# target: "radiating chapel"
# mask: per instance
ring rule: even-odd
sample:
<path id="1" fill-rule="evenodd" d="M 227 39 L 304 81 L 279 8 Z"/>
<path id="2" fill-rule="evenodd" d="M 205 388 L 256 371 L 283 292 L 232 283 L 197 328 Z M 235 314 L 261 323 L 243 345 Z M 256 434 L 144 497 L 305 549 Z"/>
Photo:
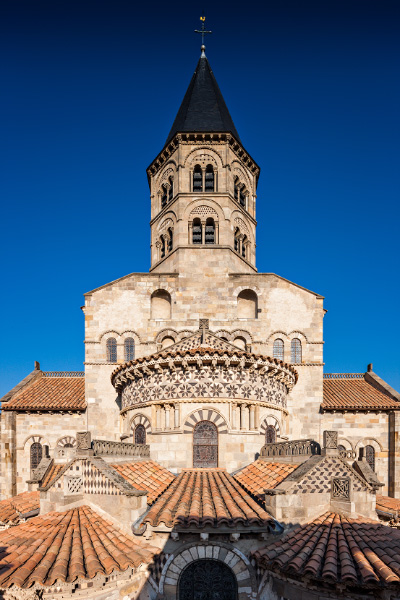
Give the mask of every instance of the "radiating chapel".
<path id="1" fill-rule="evenodd" d="M 363 373 L 323 373 L 323 296 L 273 273 L 259 273 L 256 267 L 256 200 L 260 168 L 240 138 L 202 46 L 200 58 L 165 144 L 147 169 L 150 192 L 151 263 L 149 273 L 132 273 L 85 294 L 85 372 L 47 372 L 37 362 L 33 371 L 2 398 L 0 425 L 0 595 L 8 599 L 49 599 L 81 597 L 102 600 L 301 600 L 400 598 L 400 460 L 398 440 L 400 425 L 400 395 L 376 374 L 371 363 Z"/>

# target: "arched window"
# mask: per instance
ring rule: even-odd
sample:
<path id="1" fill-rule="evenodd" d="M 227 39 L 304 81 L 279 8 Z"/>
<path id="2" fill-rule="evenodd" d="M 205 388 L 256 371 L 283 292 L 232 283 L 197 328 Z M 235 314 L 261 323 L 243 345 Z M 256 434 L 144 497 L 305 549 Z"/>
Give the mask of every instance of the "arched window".
<path id="1" fill-rule="evenodd" d="M 275 443 L 276 439 L 276 430 L 274 426 L 273 425 L 269 425 L 266 427 L 265 434 L 265 442 L 266 444 Z"/>
<path id="2" fill-rule="evenodd" d="M 273 357 L 278 359 L 280 360 L 284 360 L 284 343 L 282 339 L 276 339 L 273 344 Z"/>
<path id="3" fill-rule="evenodd" d="M 240 232 L 238 228 L 235 228 L 234 237 L 234 250 L 237 252 L 239 252 L 239 248 L 240 244 L 239 245 L 240 237 Z"/>
<path id="4" fill-rule="evenodd" d="M 302 348 L 300 339 L 297 338 L 293 338 L 291 342 L 291 362 L 294 363 L 301 363 L 302 361 Z"/>
<path id="5" fill-rule="evenodd" d="M 247 237 L 248 236 L 244 235 L 242 241 L 242 256 L 243 258 L 247 258 L 247 241 L 248 243 Z"/>
<path id="6" fill-rule="evenodd" d="M 238 347 L 242 349 L 242 350 L 246 350 L 246 341 L 244 337 L 240 336 L 238 336 L 233 340 L 233 344 Z"/>
<path id="7" fill-rule="evenodd" d="M 173 179 L 171 176 L 168 180 L 169 185 L 168 192 L 168 202 L 170 202 L 172 200 L 173 196 Z"/>
<path id="8" fill-rule="evenodd" d="M 346 460 L 347 456 L 347 453 L 346 448 L 342 445 L 338 445 L 339 458 L 340 457 Z"/>
<path id="9" fill-rule="evenodd" d="M 172 228 L 169 228 L 168 231 L 169 236 L 168 237 L 168 252 L 171 252 L 173 248 L 173 232 Z"/>
<path id="10" fill-rule="evenodd" d="M 238 294 L 237 303 L 237 314 L 238 318 L 251 318 L 253 319 L 258 317 L 258 301 L 257 294 L 252 290 L 248 289 L 242 291 Z"/>
<path id="11" fill-rule="evenodd" d="M 178 600 L 194 600 L 198 599 L 221 600 L 237 600 L 238 596 L 238 584 L 234 572 L 224 562 L 210 559 L 201 559 L 192 562 L 184 569 L 179 580 L 178 595 Z"/>
<path id="12" fill-rule="evenodd" d="M 215 242 L 215 226 L 214 219 L 212 218 L 207 218 L 205 228 L 205 243 L 208 244 L 214 244 Z"/>
<path id="13" fill-rule="evenodd" d="M 174 338 L 170 337 L 171 336 L 167 336 L 162 339 L 161 345 L 163 349 L 168 347 L 174 344 L 175 342 Z"/>
<path id="14" fill-rule="evenodd" d="M 133 338 L 126 338 L 124 344 L 125 357 L 125 361 L 131 361 L 135 359 L 135 342 Z"/>
<path id="15" fill-rule="evenodd" d="M 375 450 L 373 446 L 372 445 L 369 445 L 365 446 L 365 455 L 366 461 L 374 472 L 375 470 Z"/>
<path id="16" fill-rule="evenodd" d="M 164 236 L 161 236 L 160 241 L 161 245 L 160 250 L 160 254 L 161 258 L 164 258 L 165 256 L 165 241 Z"/>
<path id="17" fill-rule="evenodd" d="M 201 222 L 199 218 L 195 218 L 193 221 L 192 230 L 192 240 L 193 244 L 202 244 L 202 227 Z"/>
<path id="18" fill-rule="evenodd" d="M 239 181 L 238 177 L 235 177 L 234 182 L 234 199 L 237 200 L 239 199 L 239 187 L 238 185 Z"/>
<path id="19" fill-rule="evenodd" d="M 214 468 L 218 466 L 218 430 L 214 423 L 210 421 L 200 421 L 195 427 L 193 433 L 193 468 Z"/>
<path id="20" fill-rule="evenodd" d="M 139 424 L 135 427 L 134 434 L 134 443 L 137 444 L 146 444 L 146 430 L 144 426 L 145 425 Z"/>
<path id="21" fill-rule="evenodd" d="M 245 194 L 244 189 L 245 188 L 241 187 L 239 193 L 239 202 L 242 207 L 245 207 L 246 203 L 246 198 Z"/>
<path id="22" fill-rule="evenodd" d="M 162 186 L 161 199 L 161 206 L 163 209 L 166 205 L 168 200 L 167 189 L 165 185 Z"/>
<path id="23" fill-rule="evenodd" d="M 108 338 L 106 343 L 107 355 L 107 362 L 113 363 L 117 361 L 117 343 L 115 338 Z"/>
<path id="24" fill-rule="evenodd" d="M 31 471 L 35 470 L 38 466 L 42 459 L 43 452 L 43 448 L 41 444 L 39 442 L 35 442 L 31 444 L 30 451 L 30 465 Z"/>
<path id="25" fill-rule="evenodd" d="M 214 174 L 214 170 L 212 165 L 207 165 L 205 173 L 205 192 L 214 192 L 214 183 L 215 179 Z"/>
<path id="26" fill-rule="evenodd" d="M 171 297 L 168 291 L 164 290 L 158 290 L 152 293 L 151 300 L 151 319 L 171 319 Z"/>
<path id="27" fill-rule="evenodd" d="M 203 186 L 202 171 L 201 166 L 197 165 L 194 167 L 193 174 L 193 192 L 202 192 L 203 190 Z"/>

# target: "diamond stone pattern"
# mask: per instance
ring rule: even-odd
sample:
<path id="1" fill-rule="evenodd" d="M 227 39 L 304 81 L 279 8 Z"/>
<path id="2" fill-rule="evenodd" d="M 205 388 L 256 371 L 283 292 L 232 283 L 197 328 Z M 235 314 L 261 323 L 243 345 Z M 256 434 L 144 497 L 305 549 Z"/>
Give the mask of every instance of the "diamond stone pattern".
<path id="1" fill-rule="evenodd" d="M 332 488 L 332 479 L 341 478 L 348 478 L 351 474 L 350 470 L 347 467 L 339 458 L 330 458 L 329 461 L 324 461 L 311 470 L 297 485 L 293 490 L 293 494 L 304 493 L 330 493 Z M 367 488 L 355 477 L 353 478 L 353 487 L 355 491 L 362 491 Z"/>
<path id="2" fill-rule="evenodd" d="M 199 397 L 210 398 L 242 398 L 246 400 L 264 401 L 270 404 L 286 407 L 286 389 L 284 384 L 254 371 L 250 373 L 238 367 L 232 366 L 228 368 L 220 366 L 203 365 L 199 368 L 193 367 L 186 369 L 179 368 L 175 371 L 164 370 L 162 374 L 158 373 L 153 373 L 142 378 L 139 384 L 134 381 L 125 387 L 122 393 L 122 404 L 124 408 L 147 401 L 155 400 L 159 401 L 175 399 Z"/>

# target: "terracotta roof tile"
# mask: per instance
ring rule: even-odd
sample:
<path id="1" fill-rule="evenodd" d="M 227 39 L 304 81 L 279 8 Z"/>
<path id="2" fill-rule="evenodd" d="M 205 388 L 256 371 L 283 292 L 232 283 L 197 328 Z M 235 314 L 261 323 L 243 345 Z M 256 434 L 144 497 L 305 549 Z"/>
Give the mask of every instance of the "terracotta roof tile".
<path id="1" fill-rule="evenodd" d="M 400 514 L 400 500 L 395 498 L 380 495 L 376 495 L 376 510 L 388 513 L 395 515 L 396 513 Z"/>
<path id="2" fill-rule="evenodd" d="M 54 479 L 55 479 L 60 472 L 65 466 L 65 464 L 55 464 L 53 463 L 43 479 L 40 487 L 44 488 L 45 487 Z"/>
<path id="3" fill-rule="evenodd" d="M 216 527 L 223 525 L 233 527 L 241 524 L 274 527 L 273 518 L 254 500 L 241 487 L 234 478 L 222 469 L 189 469 L 183 471 L 151 508 L 144 520 L 154 526 L 164 523 L 168 528 L 176 525 L 187 527 L 194 525 L 198 527 L 209 525 Z"/>
<path id="4" fill-rule="evenodd" d="M 343 409 L 354 410 L 367 410 L 382 409 L 386 410 L 395 408 L 400 409 L 400 402 L 396 401 L 393 397 L 377 389 L 368 383 L 362 374 L 335 374 L 335 378 L 330 374 L 325 374 L 323 384 L 323 402 L 320 407 L 325 410 L 339 410 Z"/>
<path id="5" fill-rule="evenodd" d="M 291 473 L 296 469 L 298 465 L 270 462 L 259 459 L 250 464 L 234 475 L 234 478 L 249 492 L 261 500 L 264 500 L 264 489 L 273 489 L 287 477 Z"/>
<path id="6" fill-rule="evenodd" d="M 348 583 L 352 585 L 378 585 L 394 583 L 400 584 L 400 531 L 391 528 L 368 519 L 352 519 L 333 513 L 328 513 L 311 522 L 290 532 L 280 540 L 263 549 L 255 551 L 253 555 L 264 567 L 284 573 L 288 573 L 292 577 L 309 575 L 312 579 L 322 580 L 327 583 Z"/>
<path id="7" fill-rule="evenodd" d="M 0 501 L 0 523 L 5 524 L 10 524 L 19 522 L 21 518 L 25 518 L 25 515 L 33 511 L 39 510 L 40 506 L 39 497 L 39 491 L 34 491 L 32 492 L 24 492 L 6 500 Z"/>
<path id="8" fill-rule="evenodd" d="M 153 504 L 158 497 L 163 493 L 174 480 L 175 476 L 169 471 L 154 461 L 149 460 L 141 462 L 117 463 L 111 465 L 120 475 L 134 487 L 148 492 L 147 499 L 149 505 Z"/>
<path id="9" fill-rule="evenodd" d="M 108 575 L 112 570 L 124 571 L 131 566 L 136 567 L 143 563 L 148 564 L 159 550 L 149 545 L 143 540 L 139 542 L 125 534 L 86 505 L 62 513 L 51 512 L 43 516 L 36 517 L 27 522 L 0 532 L 0 587 L 7 588 L 14 584 L 20 587 L 27 588 L 36 583 L 47 586 L 52 585 L 57 581 L 72 582 L 79 577 L 89 579 L 99 574 Z"/>
<path id="10" fill-rule="evenodd" d="M 61 410 L 68 411 L 84 410 L 86 408 L 85 397 L 85 381 L 83 376 L 48 376 L 44 375 L 35 379 L 30 385 L 26 386 L 9 401 L 2 406 L 3 410 L 30 411 L 57 411 Z"/>

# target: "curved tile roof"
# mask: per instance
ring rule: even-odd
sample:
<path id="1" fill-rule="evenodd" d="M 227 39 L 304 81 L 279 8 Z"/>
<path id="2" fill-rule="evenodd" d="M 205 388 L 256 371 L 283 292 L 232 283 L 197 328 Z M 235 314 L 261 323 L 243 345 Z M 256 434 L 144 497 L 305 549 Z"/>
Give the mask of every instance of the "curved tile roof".
<path id="1" fill-rule="evenodd" d="M 26 386 L 10 400 L 2 406 L 3 410 L 28 411 L 82 411 L 86 409 L 85 394 L 85 380 L 83 376 L 48 376 L 44 375 L 34 379 L 32 383 Z"/>
<path id="2" fill-rule="evenodd" d="M 353 585 L 377 585 L 400 584 L 400 532 L 377 522 L 366 519 L 352 519 L 333 513 L 327 513 L 317 519 L 290 532 L 280 540 L 261 550 L 256 551 L 252 554 L 264 567 L 299 578 L 306 576 L 329 584 L 342 583 Z"/>
<path id="3" fill-rule="evenodd" d="M 37 490 L 32 492 L 24 492 L 6 500 L 0 501 L 0 523 L 4 524 L 17 523 L 20 519 L 24 518 L 33 511 L 38 511 L 40 507 L 39 493 Z"/>
<path id="4" fill-rule="evenodd" d="M 395 400 L 392 396 L 384 393 L 366 381 L 363 374 L 325 374 L 323 382 L 323 401 L 320 407 L 324 410 L 353 410 L 400 409 L 400 402 Z"/>
<path id="5" fill-rule="evenodd" d="M 269 462 L 259 459 L 248 465 L 234 475 L 234 477 L 247 491 L 255 496 L 260 500 L 264 500 L 264 489 L 273 489 L 279 484 L 298 467 L 298 465 L 274 462 Z"/>
<path id="6" fill-rule="evenodd" d="M 71 582 L 79 578 L 91 579 L 98 574 L 109 575 L 113 570 L 124 571 L 129 567 L 136 567 L 143 563 L 148 564 L 159 550 L 149 545 L 142 539 L 140 543 L 129 537 L 86 505 L 62 513 L 51 512 L 43 516 L 36 517 L 27 522 L 0 532 L 0 587 L 7 588 L 14 584 L 26 589 L 35 583 L 46 586 L 53 585 L 56 581 Z"/>
<path id="7" fill-rule="evenodd" d="M 175 476 L 169 471 L 154 461 L 150 460 L 148 461 L 141 461 L 121 463 L 112 464 L 111 466 L 129 483 L 135 487 L 147 491 L 147 500 L 148 504 L 153 504 L 158 497 L 165 491 L 174 480 Z"/>
<path id="8" fill-rule="evenodd" d="M 152 507 L 143 520 L 154 526 L 164 523 L 168 527 L 173 527 L 177 525 L 183 527 L 189 527 L 193 525 L 200 528 L 209 525 L 214 527 L 225 526 L 234 527 L 238 525 L 255 525 L 260 527 L 267 526 L 274 528 L 274 521 L 270 515 L 241 488 L 234 478 L 222 469 L 189 469 L 183 471 Z"/>

